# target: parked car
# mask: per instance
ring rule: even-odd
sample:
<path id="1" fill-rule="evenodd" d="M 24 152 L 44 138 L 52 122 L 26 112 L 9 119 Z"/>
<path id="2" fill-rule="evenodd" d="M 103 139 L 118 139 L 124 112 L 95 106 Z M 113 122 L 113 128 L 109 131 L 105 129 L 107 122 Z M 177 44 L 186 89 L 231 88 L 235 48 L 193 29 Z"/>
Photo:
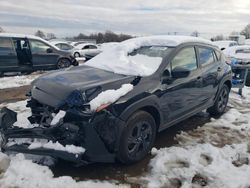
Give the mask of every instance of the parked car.
<path id="1" fill-rule="evenodd" d="M 62 41 L 51 41 L 50 43 L 57 47 L 61 50 L 68 51 L 72 51 L 74 48 L 75 47 L 66 42 Z"/>
<path id="2" fill-rule="evenodd" d="M 58 72 L 50 73 L 37 79 L 33 82 L 29 100 L 27 106 L 31 108 L 32 114 L 29 119 L 32 124 L 36 123 L 40 127 L 30 128 L 16 128 L 11 125 L 16 121 L 14 112 L 3 108 L 0 117 L 6 117 L 0 120 L 1 131 L 5 141 L 2 145 L 2 150 L 6 152 L 17 152 L 30 153 L 38 155 L 48 155 L 85 164 L 93 162 L 113 162 L 117 160 L 123 163 L 132 163 L 143 159 L 150 151 L 159 132 L 205 109 L 212 115 L 220 115 L 225 112 L 231 87 L 231 67 L 225 63 L 225 58 L 221 51 L 210 42 L 206 40 L 194 37 L 170 36 L 151 36 L 132 39 L 122 42 L 114 48 L 103 52 L 83 65 Z M 58 142 L 62 145 L 72 145 L 84 148 L 85 152 L 76 155 L 60 150 L 48 148 L 44 145 L 36 144 L 36 148 L 29 147 L 30 143 L 12 145 L 8 147 L 7 140 L 12 138 L 32 138 L 47 139 L 48 143 Z"/>
<path id="3" fill-rule="evenodd" d="M 18 34 L 12 34 L 2 33 L 0 36 L 0 75 L 6 72 L 30 72 L 38 70 L 43 70 L 58 69 L 68 67 L 71 65 L 78 65 L 78 63 L 72 55 L 68 52 L 60 50 L 60 49 L 44 40 L 38 37 Z"/>
<path id="4" fill-rule="evenodd" d="M 239 44 L 235 41 L 226 40 L 222 40 L 220 41 L 216 41 L 212 42 L 217 46 L 220 48 L 218 49 L 224 50 L 228 48 L 229 47 L 236 46 Z"/>
<path id="5" fill-rule="evenodd" d="M 223 51 L 223 52 L 227 58 L 230 63 L 237 63 L 238 69 L 241 70 L 242 70 L 240 75 L 243 81 L 245 76 L 245 72 L 248 68 L 249 69 L 248 72 L 245 85 L 248 86 L 250 86 L 250 46 L 248 45 L 243 45 L 239 46 L 236 46 L 230 47 Z"/>
<path id="6" fill-rule="evenodd" d="M 75 58 L 81 57 L 85 57 L 86 59 L 87 60 L 88 60 L 92 58 L 101 52 L 101 51 L 98 47 L 97 45 L 89 43 L 82 43 L 84 44 L 80 44 L 75 46 L 74 55 Z"/>

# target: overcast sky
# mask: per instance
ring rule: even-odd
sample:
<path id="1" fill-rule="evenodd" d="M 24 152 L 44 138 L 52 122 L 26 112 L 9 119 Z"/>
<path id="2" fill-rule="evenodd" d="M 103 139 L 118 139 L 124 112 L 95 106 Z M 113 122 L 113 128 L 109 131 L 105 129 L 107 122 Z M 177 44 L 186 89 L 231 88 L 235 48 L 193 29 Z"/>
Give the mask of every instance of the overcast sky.
<path id="1" fill-rule="evenodd" d="M 203 35 L 210 36 L 218 34 L 227 34 L 233 31 L 241 31 L 250 21 L 250 0 L 186 0 L 52 0 L 0 0 L 0 26 L 9 32 L 33 34 L 36 30 L 40 29 L 46 32 L 52 32 L 59 36 L 70 36 L 75 35 L 81 32 L 87 34 L 91 32 L 96 32 L 108 30 L 136 35 L 167 34 L 170 32 L 178 32 L 181 34 L 188 34 L 196 30 Z"/>

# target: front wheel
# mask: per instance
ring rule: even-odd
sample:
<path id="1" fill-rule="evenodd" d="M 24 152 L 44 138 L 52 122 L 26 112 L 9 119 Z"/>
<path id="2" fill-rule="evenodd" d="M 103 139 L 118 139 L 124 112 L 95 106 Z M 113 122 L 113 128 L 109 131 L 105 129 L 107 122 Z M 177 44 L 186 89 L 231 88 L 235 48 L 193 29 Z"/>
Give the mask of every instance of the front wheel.
<path id="1" fill-rule="evenodd" d="M 156 135 L 156 124 L 154 118 L 148 113 L 144 111 L 139 111 L 134 114 L 128 119 L 126 128 L 124 129 L 120 139 L 120 143 L 118 152 L 117 156 L 119 161 L 123 163 L 128 164 L 133 163 L 139 161 L 145 157 L 148 154 L 152 147 L 154 143 Z"/>
<path id="2" fill-rule="evenodd" d="M 75 58 L 79 58 L 80 57 L 80 53 L 79 52 L 75 52 L 74 55 Z"/>
<path id="3" fill-rule="evenodd" d="M 59 60 L 57 64 L 57 68 L 60 69 L 66 68 L 70 66 L 71 64 L 70 60 L 63 58 Z"/>
<path id="4" fill-rule="evenodd" d="M 224 84 L 220 91 L 216 100 L 213 106 L 207 109 L 208 112 L 212 115 L 217 116 L 221 115 L 225 112 L 227 105 L 229 97 L 229 90 L 228 86 Z"/>

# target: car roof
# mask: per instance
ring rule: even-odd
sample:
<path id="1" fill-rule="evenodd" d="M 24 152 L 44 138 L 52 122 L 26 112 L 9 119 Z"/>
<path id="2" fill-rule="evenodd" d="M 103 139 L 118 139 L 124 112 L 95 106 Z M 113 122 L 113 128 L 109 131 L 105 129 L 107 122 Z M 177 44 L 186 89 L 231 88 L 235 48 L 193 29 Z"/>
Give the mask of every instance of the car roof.
<path id="1" fill-rule="evenodd" d="M 162 46 L 175 47 L 181 44 L 188 43 L 200 43 L 215 46 L 211 41 L 198 37 L 187 36 L 171 35 L 160 35 L 156 36 L 150 36 L 134 38 L 124 41 L 120 44 L 129 45 L 127 46 L 131 45 L 139 47 L 140 46 L 146 46 L 157 45 Z"/>
<path id="2" fill-rule="evenodd" d="M 11 33 L 0 33 L 0 37 L 10 37 L 23 38 L 36 39 L 40 40 L 42 38 L 32 35 L 21 34 Z"/>

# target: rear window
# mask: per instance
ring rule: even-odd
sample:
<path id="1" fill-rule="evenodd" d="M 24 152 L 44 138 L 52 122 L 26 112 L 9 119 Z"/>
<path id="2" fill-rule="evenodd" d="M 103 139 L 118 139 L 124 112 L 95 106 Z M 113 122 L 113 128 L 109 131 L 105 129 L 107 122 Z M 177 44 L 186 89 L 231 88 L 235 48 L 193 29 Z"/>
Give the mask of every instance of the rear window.
<path id="1" fill-rule="evenodd" d="M 199 54 L 200 62 L 202 66 L 207 66 L 205 65 L 211 64 L 215 62 L 215 59 L 214 50 L 210 48 L 205 48 L 199 47 Z"/>
<path id="2" fill-rule="evenodd" d="M 0 38 L 0 55 L 10 55 L 8 54 L 13 52 L 13 48 L 11 39 L 5 38 Z"/>

